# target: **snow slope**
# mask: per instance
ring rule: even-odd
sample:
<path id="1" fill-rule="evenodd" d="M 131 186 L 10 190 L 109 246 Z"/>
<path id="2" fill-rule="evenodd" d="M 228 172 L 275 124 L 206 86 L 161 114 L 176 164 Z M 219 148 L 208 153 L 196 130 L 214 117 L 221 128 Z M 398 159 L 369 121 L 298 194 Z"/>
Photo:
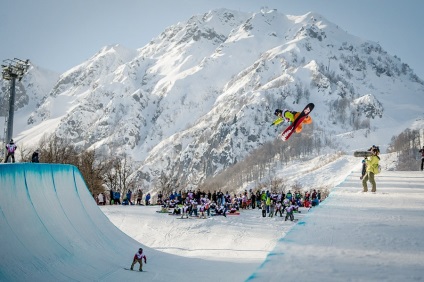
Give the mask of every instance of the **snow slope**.
<path id="1" fill-rule="evenodd" d="M 422 240 L 424 205 L 424 173 L 383 171 L 377 178 L 377 193 L 360 193 L 361 187 L 359 180 L 360 160 L 349 156 L 341 156 L 334 161 L 314 160 L 302 166 L 304 176 L 299 181 L 311 188 L 334 183 L 335 187 L 330 195 L 320 206 L 296 215 L 299 219 L 298 223 L 286 222 L 280 217 L 262 218 L 259 210 L 242 211 L 240 216 L 182 220 L 155 212 L 159 207 L 129 206 L 106 206 L 98 208 L 89 193 L 79 171 L 74 166 L 43 164 L 0 164 L 0 179 L 2 194 L 0 198 L 0 281 L 117 281 L 135 279 L 151 281 L 186 281 L 190 279 L 208 281 L 338 281 L 422 281 L 424 277 L 424 244 Z M 140 246 L 144 248 L 148 261 L 144 273 L 125 271 L 123 267 L 129 267 L 133 255 Z M 295 170 L 287 167 L 287 174 L 295 178 Z M 386 163 L 390 159 L 382 157 Z"/>
<path id="2" fill-rule="evenodd" d="M 359 172 L 352 173 L 346 180 L 335 188 L 329 198 L 318 208 L 314 209 L 283 238 L 278 242 L 275 248 L 267 257 L 263 264 L 249 277 L 248 281 L 395 281 L 422 281 L 424 277 L 424 244 L 422 238 L 424 227 L 422 217 L 424 213 L 424 172 L 416 172 L 385 172 L 377 178 L 377 193 L 362 193 L 359 187 Z"/>

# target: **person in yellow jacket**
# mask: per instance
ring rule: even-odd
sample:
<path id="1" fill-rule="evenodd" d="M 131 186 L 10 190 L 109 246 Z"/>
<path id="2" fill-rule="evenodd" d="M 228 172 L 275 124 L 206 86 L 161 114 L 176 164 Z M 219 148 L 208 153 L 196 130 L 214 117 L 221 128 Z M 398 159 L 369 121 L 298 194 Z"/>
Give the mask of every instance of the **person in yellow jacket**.
<path id="1" fill-rule="evenodd" d="M 266 205 L 266 212 L 269 213 L 270 213 L 271 198 L 268 196 L 267 195 L 265 203 Z"/>
<path id="2" fill-rule="evenodd" d="M 367 183 L 369 180 L 370 184 L 371 182 L 372 188 L 371 192 L 376 192 L 376 184 L 374 176 L 379 172 L 378 169 L 380 158 L 379 156 L 378 156 L 380 152 L 378 147 L 375 147 L 370 151 L 374 154 L 366 159 L 366 173 L 362 180 L 363 189 L 363 193 L 368 191 Z"/>
<path id="3" fill-rule="evenodd" d="M 288 122 L 289 124 L 293 123 L 296 118 L 300 115 L 300 112 L 291 111 L 287 110 L 276 109 L 274 113 L 278 118 L 270 125 L 277 125 L 283 122 Z M 312 118 L 308 115 L 302 122 L 302 123 L 297 126 L 295 130 L 296 133 L 300 133 L 302 130 L 302 124 L 308 124 L 312 123 Z"/>

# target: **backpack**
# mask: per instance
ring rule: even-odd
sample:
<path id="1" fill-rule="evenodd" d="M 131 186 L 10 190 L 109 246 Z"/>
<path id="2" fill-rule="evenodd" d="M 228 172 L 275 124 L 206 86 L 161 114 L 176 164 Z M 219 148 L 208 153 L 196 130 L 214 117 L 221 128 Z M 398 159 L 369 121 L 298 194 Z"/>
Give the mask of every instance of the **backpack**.
<path id="1" fill-rule="evenodd" d="M 380 164 L 378 163 L 379 164 L 374 164 L 375 172 L 375 174 L 379 174 L 381 172 L 382 168 Z M 379 156 L 377 156 L 377 157 L 379 161 L 381 160 Z"/>
<path id="2" fill-rule="evenodd" d="M 379 174 L 382 170 L 382 168 L 380 164 L 376 164 L 375 167 L 376 169 L 374 174 Z"/>

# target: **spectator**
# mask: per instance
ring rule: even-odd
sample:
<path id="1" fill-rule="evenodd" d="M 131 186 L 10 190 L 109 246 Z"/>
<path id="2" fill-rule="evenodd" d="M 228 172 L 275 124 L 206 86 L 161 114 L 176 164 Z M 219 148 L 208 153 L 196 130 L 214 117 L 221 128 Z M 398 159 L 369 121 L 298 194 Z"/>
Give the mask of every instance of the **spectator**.
<path id="1" fill-rule="evenodd" d="M 368 192 L 367 181 L 371 182 L 372 188 L 371 192 L 376 192 L 376 183 L 374 178 L 375 174 L 379 173 L 378 168 L 380 158 L 378 156 L 380 152 L 378 147 L 374 147 L 371 152 L 373 153 L 373 155 L 367 158 L 366 163 L 367 168 L 366 169 L 366 173 L 362 181 L 363 188 L 363 192 Z"/>
<path id="2" fill-rule="evenodd" d="M 279 201 L 278 201 L 275 207 L 275 214 L 276 216 L 278 212 L 280 213 L 280 217 L 282 217 L 283 212 L 281 211 L 283 211 L 283 207 L 281 202 Z"/>
<path id="3" fill-rule="evenodd" d="M 255 209 L 256 207 L 256 194 L 253 192 L 251 192 L 251 205 L 252 209 Z"/>
<path id="4" fill-rule="evenodd" d="M 314 198 L 316 199 L 313 199 L 311 203 L 312 205 L 312 207 L 317 206 L 319 205 L 319 201 L 318 198 Z"/>
<path id="5" fill-rule="evenodd" d="M 120 206 L 121 202 L 120 199 L 121 195 L 120 197 L 120 192 L 114 192 L 113 195 L 114 204 L 116 205 L 119 204 Z"/>
<path id="6" fill-rule="evenodd" d="M 182 218 L 185 216 L 187 219 L 188 217 L 188 210 L 189 208 L 186 204 L 185 202 L 182 209 L 181 219 Z"/>
<path id="7" fill-rule="evenodd" d="M 291 205 L 288 207 L 287 206 L 286 213 L 285 221 L 290 218 L 291 222 L 292 221 L 294 220 L 294 216 L 293 213 L 295 209 L 295 207 L 293 204 Z"/>
<path id="8" fill-rule="evenodd" d="M 114 192 L 111 188 L 110 190 L 109 193 L 109 201 L 110 205 L 113 205 L 114 203 Z"/>
<path id="9" fill-rule="evenodd" d="M 199 210 L 200 213 L 199 218 L 203 218 L 206 219 L 205 210 L 205 205 L 203 204 L 201 204 Z"/>
<path id="10" fill-rule="evenodd" d="M 192 209 L 190 213 L 190 215 L 191 217 L 194 212 L 194 216 L 197 217 L 198 215 L 198 204 L 196 199 L 193 199 L 192 204 Z"/>
<path id="11" fill-rule="evenodd" d="M 178 203 L 182 203 L 182 195 L 181 190 L 177 193 L 177 197 Z"/>
<path id="12" fill-rule="evenodd" d="M 160 190 L 157 197 L 158 197 L 157 203 L 158 205 L 162 205 L 163 204 L 162 197 L 163 199 L 163 195 L 161 191 Z"/>
<path id="13" fill-rule="evenodd" d="M 246 194 L 243 194 L 241 198 L 242 198 L 241 202 L 242 200 L 241 208 L 243 209 L 247 209 L 247 199 L 248 201 Z"/>
<path id="14" fill-rule="evenodd" d="M 173 215 L 181 215 L 181 208 L 177 205 L 174 209 L 173 211 Z"/>
<path id="15" fill-rule="evenodd" d="M 274 213 L 275 205 L 273 200 L 271 200 L 269 206 L 269 217 L 273 217 Z"/>
<path id="16" fill-rule="evenodd" d="M 266 206 L 265 201 L 263 201 L 261 202 L 262 216 L 265 217 L 266 217 Z"/>
<path id="17" fill-rule="evenodd" d="M 266 213 L 269 213 L 270 209 L 271 200 L 270 196 L 267 196 L 265 201 L 266 205 Z"/>
<path id="18" fill-rule="evenodd" d="M 145 204 L 146 206 L 150 205 L 150 201 L 151 197 L 150 193 L 147 193 L 147 194 L 145 198 Z"/>
<path id="19" fill-rule="evenodd" d="M 286 197 L 290 202 L 292 199 L 292 194 L 290 190 L 289 190 L 286 195 Z"/>
<path id="20" fill-rule="evenodd" d="M 38 149 L 34 151 L 32 155 L 31 162 L 34 163 L 39 163 L 39 149 Z"/>
<path id="21" fill-rule="evenodd" d="M 311 204 L 311 203 L 308 198 L 305 198 L 304 203 L 303 201 L 303 206 L 306 208 L 310 208 Z M 313 199 L 312 201 L 314 201 Z"/>
<path id="22" fill-rule="evenodd" d="M 137 193 L 137 197 L 136 204 L 141 205 L 142 203 L 143 193 L 141 189 L 138 189 Z"/>
<path id="23" fill-rule="evenodd" d="M 98 203 L 98 205 L 105 205 L 105 198 L 103 193 L 99 193 L 97 197 Z"/>
<path id="24" fill-rule="evenodd" d="M 128 191 L 126 195 L 128 201 L 130 205 L 133 205 L 133 202 L 131 200 L 132 196 L 132 192 L 129 188 Z"/>

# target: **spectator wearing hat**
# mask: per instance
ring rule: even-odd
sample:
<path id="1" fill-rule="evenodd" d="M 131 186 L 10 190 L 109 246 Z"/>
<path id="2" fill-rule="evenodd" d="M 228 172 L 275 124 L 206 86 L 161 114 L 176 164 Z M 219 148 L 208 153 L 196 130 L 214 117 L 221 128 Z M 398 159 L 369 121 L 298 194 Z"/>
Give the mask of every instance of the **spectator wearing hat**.
<path id="1" fill-rule="evenodd" d="M 367 183 L 368 181 L 372 184 L 372 188 L 371 192 L 376 192 L 376 183 L 374 177 L 379 171 L 378 172 L 378 167 L 380 159 L 378 155 L 379 155 L 380 152 L 378 147 L 374 147 L 376 148 L 372 148 L 371 153 L 372 151 L 372 156 L 368 157 L 366 160 L 366 173 L 362 180 L 363 189 L 363 193 L 368 191 Z"/>
<path id="2" fill-rule="evenodd" d="M 12 160 L 12 163 L 15 163 L 15 158 L 14 154 L 17 148 L 16 144 L 14 142 L 12 138 L 8 144 L 6 144 L 7 155 L 5 160 L 4 163 L 7 163 L 9 158 L 10 156 Z"/>

